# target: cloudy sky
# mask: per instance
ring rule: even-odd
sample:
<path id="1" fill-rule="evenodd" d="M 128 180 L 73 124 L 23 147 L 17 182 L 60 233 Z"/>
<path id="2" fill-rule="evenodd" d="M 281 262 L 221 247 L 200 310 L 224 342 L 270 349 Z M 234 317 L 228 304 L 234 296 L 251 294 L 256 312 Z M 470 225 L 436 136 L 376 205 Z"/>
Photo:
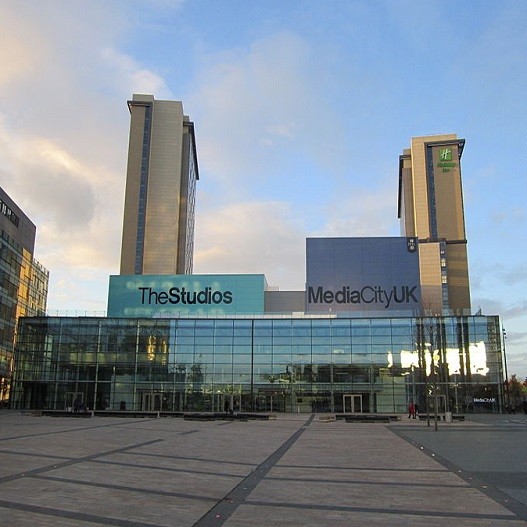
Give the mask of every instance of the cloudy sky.
<path id="1" fill-rule="evenodd" d="M 527 228 L 526 224 L 527 84 L 527 3 L 523 1 L 387 0 L 263 0 L 251 3 L 245 0 L 2 0 L 0 7 L 0 184 L 37 226 L 36 258 L 50 271 L 48 306 L 50 314 L 104 313 L 109 274 L 118 274 L 129 121 L 126 101 L 135 93 L 150 93 L 158 99 L 179 99 L 195 124 L 200 172 L 197 200 L 195 273 L 265 273 L 269 283 L 283 290 L 304 289 L 306 236 L 398 236 L 397 203 L 398 157 L 413 136 L 452 132 L 467 140 L 462 165 L 473 309 L 501 315 L 505 329 L 509 374 L 527 377 Z"/>

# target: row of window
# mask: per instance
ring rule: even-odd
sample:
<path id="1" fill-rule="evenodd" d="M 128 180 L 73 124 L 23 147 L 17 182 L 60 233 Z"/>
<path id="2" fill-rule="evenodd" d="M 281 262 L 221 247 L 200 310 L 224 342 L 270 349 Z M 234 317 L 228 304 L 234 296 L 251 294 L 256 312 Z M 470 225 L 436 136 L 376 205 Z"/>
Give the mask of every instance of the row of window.
<path id="1" fill-rule="evenodd" d="M 79 352 L 86 351 L 121 351 L 125 352 L 147 350 L 162 350 L 174 349 L 180 351 L 190 349 L 199 349 L 201 353 L 215 354 L 215 349 L 236 348 L 244 347 L 257 352 L 262 349 L 266 354 L 268 349 L 288 348 L 308 352 L 315 347 L 333 348 L 335 353 L 350 353 L 359 350 L 380 348 L 385 350 L 399 348 L 403 350 L 410 351 L 418 348 L 416 338 L 394 338 L 384 337 L 374 338 L 366 337 L 346 338 L 342 337 L 330 338 L 319 337 L 262 339 L 238 337 L 231 338 L 217 337 L 174 338 L 155 343 L 148 337 L 131 338 L 114 341 L 103 339 L 76 339 L 53 336 L 48 339 L 48 349 Z M 41 339 L 38 334 L 19 342 L 26 350 L 38 348 Z M 452 348 L 463 348 L 462 341 L 455 339 L 441 341 L 445 344 L 439 347 Z M 484 335 L 473 337 L 472 343 L 483 341 L 488 342 L 494 346 L 498 346 L 497 341 L 491 340 Z M 438 348 L 436 340 L 433 348 Z M 426 348 L 430 345 L 423 343 Z"/>
<path id="2" fill-rule="evenodd" d="M 150 103 L 145 106 L 145 115 L 143 135 L 143 143 L 141 167 L 140 177 L 138 217 L 135 258 L 135 272 L 141 275 L 143 263 L 143 251 L 145 230 L 146 198 L 148 179 L 149 158 L 150 146 L 151 122 L 152 107 Z"/>
<path id="3" fill-rule="evenodd" d="M 252 370 L 240 365 L 235 366 L 227 365 L 217 365 L 205 367 L 201 365 L 185 366 L 178 366 L 179 370 L 161 372 L 144 367 L 135 369 L 118 367 L 114 376 L 105 380 L 113 380 L 133 382 L 147 379 L 155 383 L 167 383 L 218 382 L 219 377 L 231 377 L 249 379 L 261 383 L 273 382 L 285 384 L 293 382 L 328 383 L 377 383 L 384 379 L 395 379 L 395 382 L 412 382 L 408 371 L 403 370 L 373 367 L 339 369 L 328 366 L 315 368 L 298 368 L 293 371 L 287 370 L 285 365 L 277 365 L 268 366 L 256 364 Z M 69 369 L 49 370 L 34 372 L 28 371 L 21 375 L 18 368 L 15 377 L 19 382 L 31 380 L 39 381 L 80 380 L 95 381 L 95 368 L 90 369 Z M 497 375 L 480 375 L 475 373 L 470 375 L 451 374 L 441 376 L 438 382 L 448 382 L 452 384 L 471 382 L 489 382 L 499 384 L 499 379 Z M 98 382 L 104 380 L 101 367 L 97 378 Z M 415 374 L 415 383 L 419 376 Z M 199 374 L 194 370 L 199 367 Z M 124 380 L 123 375 L 130 378 Z M 384 372 L 380 376 L 379 371 Z"/>
<path id="4" fill-rule="evenodd" d="M 19 223 L 19 218 L 10 208 L 7 204 L 0 199 L 0 212 L 10 220 L 14 225 L 18 227 Z"/>
<path id="5" fill-rule="evenodd" d="M 372 319 L 372 323 L 365 323 L 363 319 L 290 319 L 286 320 L 260 319 L 172 319 L 168 320 L 128 319 L 115 319 L 63 318 L 57 317 L 45 321 L 44 329 L 48 334 L 57 333 L 74 336 L 99 335 L 107 335 L 111 338 L 125 337 L 139 333 L 157 336 L 168 336 L 173 335 L 190 337 L 197 336 L 203 337 L 230 336 L 284 337 L 321 336 L 413 336 L 418 330 L 426 336 L 431 332 L 436 333 L 440 330 L 445 336 L 457 336 L 461 331 L 473 334 L 485 335 L 497 332 L 496 317 L 452 317 L 441 318 L 441 323 L 415 322 L 420 319 L 381 319 L 382 324 Z"/>
<path id="6" fill-rule="evenodd" d="M 289 328 L 284 327 L 283 320 L 269 320 L 221 319 L 209 320 L 183 319 L 165 320 L 161 323 L 146 319 L 68 318 L 21 318 L 18 342 L 20 352 L 26 351 L 72 353 L 98 352 L 103 353 L 115 352 L 138 354 L 145 353 L 152 358 L 177 353 L 197 354 L 236 353 L 248 354 L 299 353 L 303 354 L 320 353 L 346 355 L 368 353 L 415 353 L 417 349 L 441 348 L 451 353 L 467 353 L 470 347 L 477 349 L 482 345 L 486 353 L 500 350 L 499 317 L 466 317 L 467 322 L 459 323 L 455 317 L 441 318 L 441 324 L 435 325 L 429 331 L 414 323 L 415 319 L 404 319 L 406 326 L 398 325 L 399 319 L 386 319 L 383 326 L 372 324 L 354 327 L 354 319 L 288 320 Z M 270 323 L 272 327 L 264 330 L 260 325 Z"/>

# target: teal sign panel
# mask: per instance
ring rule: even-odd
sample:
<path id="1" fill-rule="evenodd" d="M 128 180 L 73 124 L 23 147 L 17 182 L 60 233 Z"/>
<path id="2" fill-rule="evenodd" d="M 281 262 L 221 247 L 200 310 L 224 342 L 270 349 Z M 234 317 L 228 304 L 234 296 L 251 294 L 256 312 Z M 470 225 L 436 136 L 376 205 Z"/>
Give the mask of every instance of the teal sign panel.
<path id="1" fill-rule="evenodd" d="M 246 314 L 264 314 L 264 293 L 266 285 L 265 275 L 110 275 L 107 317 L 134 317 L 154 318 L 188 316 L 216 316 Z"/>

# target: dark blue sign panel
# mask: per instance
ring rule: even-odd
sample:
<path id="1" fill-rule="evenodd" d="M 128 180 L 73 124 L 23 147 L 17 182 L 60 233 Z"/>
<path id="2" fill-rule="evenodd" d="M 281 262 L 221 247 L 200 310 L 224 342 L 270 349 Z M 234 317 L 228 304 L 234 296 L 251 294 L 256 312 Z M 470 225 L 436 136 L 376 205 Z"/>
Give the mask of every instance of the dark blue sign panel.
<path id="1" fill-rule="evenodd" d="M 420 290 L 419 261 L 416 238 L 387 237 L 371 238 L 307 238 L 306 243 L 306 312 L 317 313 L 367 311 L 385 312 L 390 311 L 406 311 L 417 312 L 420 308 Z"/>

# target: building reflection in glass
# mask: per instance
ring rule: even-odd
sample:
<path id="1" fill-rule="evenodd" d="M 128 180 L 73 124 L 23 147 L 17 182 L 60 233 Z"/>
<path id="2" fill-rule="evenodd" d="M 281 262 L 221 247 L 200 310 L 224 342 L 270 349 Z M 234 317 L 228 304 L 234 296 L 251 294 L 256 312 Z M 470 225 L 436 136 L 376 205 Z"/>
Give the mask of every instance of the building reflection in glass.
<path id="1" fill-rule="evenodd" d="M 424 410 L 433 391 L 443 411 L 466 412 L 499 412 L 502 404 L 502 355 L 498 317 L 436 317 L 428 326 L 419 318 L 366 319 L 305 317 L 289 318 L 271 316 L 263 318 L 202 319 L 131 319 L 40 317 L 22 319 L 19 328 L 13 402 L 15 408 L 69 408 L 76 397 L 81 397 L 87 407 L 97 409 L 159 411 L 222 411 L 226 402 L 235 410 L 286 412 L 405 412 L 410 400 Z"/>

